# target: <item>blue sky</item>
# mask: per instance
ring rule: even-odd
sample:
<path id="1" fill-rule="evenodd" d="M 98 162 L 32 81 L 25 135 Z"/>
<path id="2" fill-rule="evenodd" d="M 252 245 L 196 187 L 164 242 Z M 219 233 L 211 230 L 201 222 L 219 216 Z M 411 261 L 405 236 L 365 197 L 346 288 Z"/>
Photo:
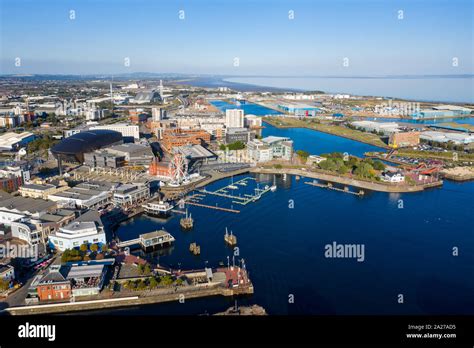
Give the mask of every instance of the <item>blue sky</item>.
<path id="1" fill-rule="evenodd" d="M 171 72 L 205 74 L 266 75 L 379 75 L 404 74 L 462 74 L 474 72 L 473 55 L 474 9 L 472 0 L 284 0 L 238 0 L 0 0 L 1 21 L 0 46 L 0 73 L 29 73 L 70 74 L 148 72 Z M 185 10 L 185 20 L 179 19 L 179 10 Z M 15 57 L 21 58 L 21 67 L 15 67 Z M 349 67 L 342 66 L 344 57 L 349 58 Z M 69 19 L 70 10 L 75 10 L 76 19 Z M 460 64 L 453 68 L 452 63 L 455 56 Z M 123 66 L 127 56 L 130 60 L 130 67 Z M 294 19 L 290 20 L 287 13 L 294 10 Z M 398 20 L 399 10 L 403 11 L 403 20 Z M 239 67 L 234 66 L 234 58 L 239 58 Z"/>

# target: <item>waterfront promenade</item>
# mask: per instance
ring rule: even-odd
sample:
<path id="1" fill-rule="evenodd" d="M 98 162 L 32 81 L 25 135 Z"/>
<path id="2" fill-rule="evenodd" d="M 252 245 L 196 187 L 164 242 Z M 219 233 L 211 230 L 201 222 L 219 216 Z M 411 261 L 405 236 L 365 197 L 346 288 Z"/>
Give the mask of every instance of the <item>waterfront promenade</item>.
<path id="1" fill-rule="evenodd" d="M 68 302 L 36 305 L 22 306 L 6 308 L 5 311 L 12 315 L 22 315 L 45 314 L 104 309 L 160 303 L 176 301 L 186 301 L 190 299 L 214 296 L 229 296 L 253 294 L 253 286 L 241 286 L 234 288 L 229 288 L 225 287 L 220 284 L 205 284 L 202 285 L 175 287 L 164 289 L 137 291 L 125 291 L 122 293 L 109 293 L 101 294 L 99 298 L 84 300 L 77 300 L 74 302 Z"/>
<path id="2" fill-rule="evenodd" d="M 336 183 L 375 191 L 396 193 L 411 192 L 417 192 L 422 191 L 428 188 L 442 186 L 443 182 L 442 180 L 432 182 L 424 184 L 413 185 L 399 184 L 393 184 L 389 183 L 368 181 L 342 176 L 320 172 L 290 168 L 281 168 L 283 169 L 256 167 L 252 169 L 250 172 L 264 174 L 287 174 L 294 175 Z"/>

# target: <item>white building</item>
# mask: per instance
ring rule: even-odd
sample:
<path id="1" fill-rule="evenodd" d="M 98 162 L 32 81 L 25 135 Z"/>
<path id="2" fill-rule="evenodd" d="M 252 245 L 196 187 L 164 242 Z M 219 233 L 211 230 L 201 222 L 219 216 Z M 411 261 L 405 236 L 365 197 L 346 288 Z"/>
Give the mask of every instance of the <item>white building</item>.
<path id="1" fill-rule="evenodd" d="M 293 142 L 290 138 L 282 137 L 270 136 L 260 140 L 256 139 L 248 142 L 247 145 L 248 157 L 257 162 L 264 162 L 276 159 L 290 160 L 292 158 L 293 150 Z"/>
<path id="2" fill-rule="evenodd" d="M 73 222 L 61 228 L 54 234 L 50 235 L 49 239 L 57 249 L 62 251 L 78 247 L 83 244 L 99 243 L 106 244 L 106 237 L 102 226 L 97 226 L 95 222 L 89 221 L 73 221 Z"/>
<path id="3" fill-rule="evenodd" d="M 122 123 L 118 123 L 116 124 L 94 126 L 90 127 L 91 130 L 98 129 L 103 129 L 116 131 L 121 133 L 123 137 L 132 137 L 138 141 L 140 137 L 139 132 L 139 126 L 137 125 L 133 125 Z"/>
<path id="4" fill-rule="evenodd" d="M 397 183 L 403 182 L 405 181 L 405 177 L 402 173 L 398 172 L 395 173 L 391 172 L 386 172 L 381 175 L 381 179 L 386 182 Z"/>
<path id="5" fill-rule="evenodd" d="M 243 128 L 244 126 L 244 111 L 241 109 L 227 109 L 226 111 L 225 120 L 225 124 L 227 128 Z"/>
<path id="6" fill-rule="evenodd" d="M 249 128 L 256 127 L 261 127 L 262 125 L 262 117 L 261 117 L 254 115 L 250 115 L 250 114 L 244 116 L 244 123 L 245 127 Z"/>
<path id="7" fill-rule="evenodd" d="M 38 228 L 38 224 L 40 224 L 40 221 L 25 217 L 10 223 L 12 237 L 20 239 L 25 241 L 31 245 L 35 245 L 41 242 L 42 238 L 42 231 Z"/>

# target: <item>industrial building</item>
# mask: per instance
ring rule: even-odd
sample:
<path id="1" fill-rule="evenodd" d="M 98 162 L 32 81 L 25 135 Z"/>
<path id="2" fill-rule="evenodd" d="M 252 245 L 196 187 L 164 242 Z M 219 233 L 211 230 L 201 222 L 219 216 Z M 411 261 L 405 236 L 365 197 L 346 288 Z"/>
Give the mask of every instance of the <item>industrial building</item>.
<path id="1" fill-rule="evenodd" d="M 28 132 L 17 133 L 13 132 L 8 132 L 0 135 L 0 152 L 10 152 L 19 150 L 21 147 L 25 147 L 27 144 L 35 139 L 35 134 Z"/>
<path id="2" fill-rule="evenodd" d="M 464 133 L 444 132 L 432 131 L 425 131 L 420 134 L 420 139 L 426 141 L 430 141 L 438 143 L 444 143 L 451 142 L 455 144 L 462 145 L 466 145 L 474 142 L 474 135 L 471 135 Z"/>
<path id="3" fill-rule="evenodd" d="M 466 116 L 472 113 L 474 110 L 472 109 L 454 105 L 439 105 L 433 107 L 430 109 L 422 109 L 412 115 L 416 119 L 429 119 L 440 118 L 459 117 Z"/>
<path id="4" fill-rule="evenodd" d="M 283 104 L 278 104 L 278 108 L 283 111 L 287 113 L 292 114 L 296 116 L 316 116 L 317 113 L 321 111 L 318 107 L 312 105 L 300 103 L 285 103 Z"/>
<path id="5" fill-rule="evenodd" d="M 355 121 L 350 124 L 360 130 L 368 132 L 374 132 L 381 133 L 384 135 L 390 135 L 393 133 L 399 132 L 399 125 L 395 122 L 379 122 L 369 121 L 363 120 L 365 121 Z"/>

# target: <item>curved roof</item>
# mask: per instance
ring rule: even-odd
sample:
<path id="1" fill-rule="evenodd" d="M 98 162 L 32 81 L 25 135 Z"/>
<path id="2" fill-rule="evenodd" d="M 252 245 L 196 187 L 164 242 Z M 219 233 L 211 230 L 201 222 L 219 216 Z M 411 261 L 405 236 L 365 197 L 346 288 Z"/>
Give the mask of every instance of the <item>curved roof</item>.
<path id="1" fill-rule="evenodd" d="M 115 131 L 98 129 L 100 130 L 90 130 L 77 133 L 63 140 L 51 148 L 51 152 L 56 155 L 61 154 L 67 155 L 82 156 L 85 152 L 90 152 L 99 148 L 118 142 L 122 140 L 122 133 Z"/>

